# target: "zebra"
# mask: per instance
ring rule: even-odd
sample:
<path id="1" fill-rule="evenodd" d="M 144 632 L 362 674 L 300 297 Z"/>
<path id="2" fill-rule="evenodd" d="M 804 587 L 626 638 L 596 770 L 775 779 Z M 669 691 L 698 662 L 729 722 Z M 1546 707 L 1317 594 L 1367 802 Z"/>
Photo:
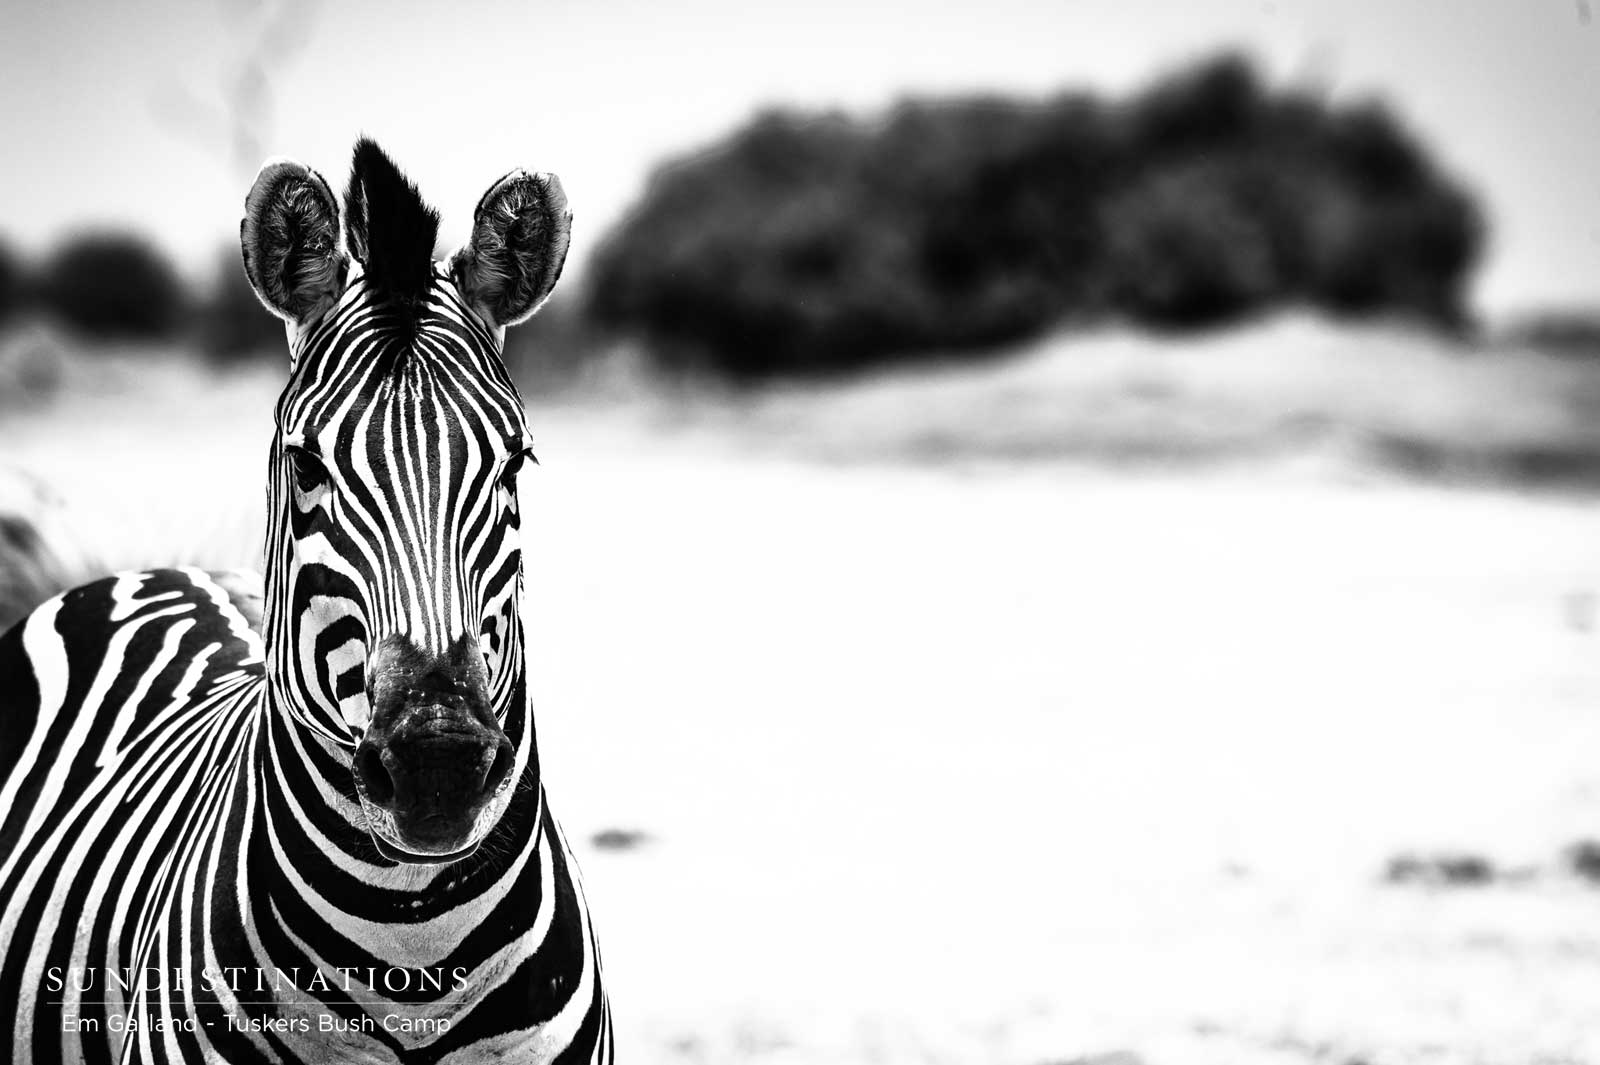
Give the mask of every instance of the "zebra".
<path id="1" fill-rule="evenodd" d="M 323 176 L 297 161 L 269 159 L 247 196 L 240 237 L 246 274 L 265 307 L 284 319 L 291 360 L 270 449 L 263 576 L 170 568 L 110 576 L 48 600 L 0 637 L 0 1052 L 14 1062 L 610 1062 L 613 1031 L 597 945 L 576 864 L 544 792 L 527 689 L 517 473 L 533 456 L 522 403 L 502 359 L 505 329 L 533 315 L 556 284 L 569 246 L 570 212 L 558 178 L 516 169 L 491 186 L 476 206 L 469 241 L 441 261 L 433 256 L 439 217 L 376 142 L 358 140 L 342 208 Z"/>

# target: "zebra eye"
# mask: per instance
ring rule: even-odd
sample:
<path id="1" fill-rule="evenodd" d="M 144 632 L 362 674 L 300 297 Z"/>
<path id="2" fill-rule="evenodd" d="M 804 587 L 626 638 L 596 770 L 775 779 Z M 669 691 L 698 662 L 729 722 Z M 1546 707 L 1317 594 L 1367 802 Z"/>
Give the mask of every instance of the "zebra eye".
<path id="1" fill-rule="evenodd" d="M 297 490 L 303 494 L 309 494 L 326 485 L 331 479 L 326 467 L 319 458 L 304 448 L 289 445 L 286 449 Z"/>
<path id="2" fill-rule="evenodd" d="M 501 478 L 501 486 L 508 491 L 514 491 L 516 484 L 516 479 L 526 462 L 530 461 L 537 465 L 537 460 L 531 449 L 525 449 L 512 455 L 506 462 Z"/>

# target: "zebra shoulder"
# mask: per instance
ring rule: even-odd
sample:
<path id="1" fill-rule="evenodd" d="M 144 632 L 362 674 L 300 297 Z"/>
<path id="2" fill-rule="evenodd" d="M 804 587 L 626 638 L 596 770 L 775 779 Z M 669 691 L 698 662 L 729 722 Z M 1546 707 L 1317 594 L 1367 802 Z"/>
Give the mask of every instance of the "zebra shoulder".
<path id="1" fill-rule="evenodd" d="M 11 802 L 26 798 L 29 770 L 72 757 L 85 769 L 103 765 L 167 708 L 201 699 L 222 684 L 248 684 L 262 675 L 259 578 L 240 573 L 212 574 L 192 568 L 120 573 L 73 589 L 43 603 L 0 637 L 0 789 Z"/>

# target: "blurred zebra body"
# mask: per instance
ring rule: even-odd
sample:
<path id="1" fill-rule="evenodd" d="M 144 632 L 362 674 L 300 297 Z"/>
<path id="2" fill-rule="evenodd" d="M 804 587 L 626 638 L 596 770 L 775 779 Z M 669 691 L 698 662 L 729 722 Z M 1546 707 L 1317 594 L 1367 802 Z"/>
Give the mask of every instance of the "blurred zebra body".
<path id="1" fill-rule="evenodd" d="M 64 504 L 45 483 L 19 469 L 0 467 L 0 630 L 5 630 L 50 596 L 106 571 L 107 566 L 67 528 Z"/>
<path id="2" fill-rule="evenodd" d="M 522 589 L 515 475 L 527 441 L 520 400 L 499 362 L 499 329 L 547 292 L 560 266 L 508 304 L 494 285 L 519 265 L 491 257 L 519 252 L 515 233 L 475 241 L 449 261 L 397 279 L 411 259 L 383 246 L 379 228 L 416 223 L 420 200 L 373 144 L 358 145 L 346 222 L 352 264 L 328 231 L 339 215 L 320 176 L 294 163 L 268 164 L 246 204 L 246 269 L 266 304 L 290 320 L 293 369 L 280 406 L 270 474 L 265 579 L 184 569 L 118 574 L 53 598 L 0 638 L 0 997 L 0 1050 L 14 1062 L 611 1061 L 611 1028 L 598 951 L 575 864 L 543 793 L 526 682 L 520 614 Z M 541 211 L 545 257 L 552 228 L 564 238 L 565 205 L 553 180 L 514 172 L 480 202 L 478 220 L 513 228 L 519 216 Z M 300 303 L 308 284 L 333 286 L 315 307 Z"/>

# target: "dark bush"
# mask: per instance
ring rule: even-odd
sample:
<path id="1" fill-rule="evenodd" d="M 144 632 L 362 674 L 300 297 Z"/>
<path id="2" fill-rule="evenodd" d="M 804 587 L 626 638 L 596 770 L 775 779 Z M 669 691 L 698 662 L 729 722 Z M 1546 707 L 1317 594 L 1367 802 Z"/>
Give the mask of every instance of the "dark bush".
<path id="1" fill-rule="evenodd" d="M 41 305 L 70 327 L 95 337 L 149 339 L 171 336 L 179 329 L 185 310 L 185 293 L 180 279 L 167 258 L 145 239 L 131 234 L 99 231 L 71 238 L 60 247 L 45 266 L 40 281 Z"/>
<path id="2" fill-rule="evenodd" d="M 1505 330 L 1504 339 L 1506 343 L 1523 346 L 1558 356 L 1586 359 L 1600 359 L 1600 308 L 1547 310 L 1532 313 L 1510 324 Z"/>
<path id="3" fill-rule="evenodd" d="M 1275 220 L 1245 171 L 1235 166 L 1207 161 L 1157 170 L 1109 200 L 1106 206 L 1105 230 L 1116 304 L 1141 321 L 1170 326 L 1204 325 L 1257 309 L 1286 296 L 1291 288 L 1292 252 L 1286 250 Z"/>
<path id="4" fill-rule="evenodd" d="M 1301 92 L 1269 90 L 1242 58 L 1224 57 L 1186 70 L 1123 102 L 1070 93 L 1033 103 L 993 97 L 903 103 L 878 120 L 768 111 L 718 145 L 658 170 L 633 212 L 602 242 L 589 275 L 587 314 L 598 325 L 641 331 L 668 364 L 703 365 L 733 376 L 842 371 L 877 362 L 975 350 L 1038 333 L 1063 320 L 1119 315 L 1162 327 L 1204 326 L 1287 302 L 1305 302 L 1343 313 L 1402 312 L 1445 324 L 1461 320 L 1464 285 L 1481 245 L 1481 220 L 1471 198 L 1444 177 L 1388 111 L 1372 104 L 1341 108 Z"/>
<path id="5" fill-rule="evenodd" d="M 1248 60 L 1229 54 L 1168 76 L 1134 100 L 1125 113 L 1130 152 L 1146 165 L 1249 144 L 1259 136 L 1273 103 Z"/>
<path id="6" fill-rule="evenodd" d="M 587 375 L 596 370 L 596 360 L 604 355 L 604 340 L 579 314 L 566 290 L 559 288 L 535 316 L 520 325 L 509 328 L 505 334 L 504 360 L 510 374 L 526 401 L 536 402 L 542 397 L 569 389 L 584 382 Z"/>
<path id="7" fill-rule="evenodd" d="M 1590 840 L 1581 840 L 1568 847 L 1565 853 L 1566 860 L 1574 873 L 1594 884 L 1600 885 L 1600 841 Z"/>
<path id="8" fill-rule="evenodd" d="M 217 360 L 234 361 L 260 356 L 287 358 L 284 321 L 267 310 L 254 293 L 245 275 L 239 250 L 231 246 L 218 255 L 215 275 L 208 290 L 197 308 L 196 323 L 200 348 Z"/>
<path id="9" fill-rule="evenodd" d="M 1448 852 L 1435 854 L 1403 854 L 1390 859 L 1384 878 L 1392 884 L 1417 884 L 1435 887 L 1475 887 L 1492 883 L 1500 874 L 1493 862 L 1481 855 Z"/>
<path id="10" fill-rule="evenodd" d="M 24 307 L 26 295 L 25 289 L 26 277 L 22 262 L 9 244 L 0 241 L 0 322 L 4 322 L 19 313 Z"/>

